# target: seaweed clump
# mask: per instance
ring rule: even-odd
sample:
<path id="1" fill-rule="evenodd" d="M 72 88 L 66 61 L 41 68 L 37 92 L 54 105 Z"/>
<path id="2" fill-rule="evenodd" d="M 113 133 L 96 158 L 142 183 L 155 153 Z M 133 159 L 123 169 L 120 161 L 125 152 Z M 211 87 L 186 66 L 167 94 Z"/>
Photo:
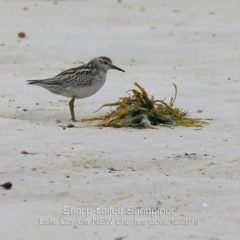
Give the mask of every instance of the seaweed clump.
<path id="1" fill-rule="evenodd" d="M 82 121 L 90 121 L 101 120 L 102 122 L 96 126 L 113 127 L 122 127 L 145 128 L 153 128 L 158 125 L 175 126 L 198 127 L 203 127 L 203 124 L 208 124 L 200 118 L 191 118 L 187 117 L 187 112 L 176 107 L 174 107 L 174 103 L 176 99 L 177 93 L 177 87 L 174 83 L 175 93 L 174 99 L 173 96 L 168 104 L 163 100 L 155 100 L 153 96 L 150 97 L 143 87 L 141 87 L 138 83 L 134 83 L 138 89 L 134 89 L 130 90 L 133 94 L 126 97 L 120 98 L 118 102 L 106 104 L 99 108 L 96 112 L 105 107 L 116 107 L 116 109 L 112 110 L 108 113 L 106 115 L 95 118 L 82 119 Z"/>

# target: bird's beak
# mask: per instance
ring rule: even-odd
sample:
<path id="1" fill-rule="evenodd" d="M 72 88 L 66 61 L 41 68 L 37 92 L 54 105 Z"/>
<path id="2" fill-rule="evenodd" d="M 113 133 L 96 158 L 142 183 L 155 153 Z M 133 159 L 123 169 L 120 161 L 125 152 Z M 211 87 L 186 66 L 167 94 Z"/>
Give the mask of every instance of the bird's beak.
<path id="1" fill-rule="evenodd" d="M 126 72 L 120 68 L 116 67 L 117 66 L 112 65 L 112 69 L 118 70 L 124 72 Z"/>

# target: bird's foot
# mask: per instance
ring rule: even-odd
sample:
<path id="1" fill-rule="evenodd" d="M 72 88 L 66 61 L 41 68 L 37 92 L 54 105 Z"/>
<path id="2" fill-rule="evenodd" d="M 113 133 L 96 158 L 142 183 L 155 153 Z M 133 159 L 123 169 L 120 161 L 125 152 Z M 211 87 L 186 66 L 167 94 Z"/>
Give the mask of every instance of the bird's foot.
<path id="1" fill-rule="evenodd" d="M 76 118 L 72 119 L 72 118 L 68 121 L 71 122 L 69 121 L 76 122 L 82 122 L 79 120 L 74 119 Z"/>

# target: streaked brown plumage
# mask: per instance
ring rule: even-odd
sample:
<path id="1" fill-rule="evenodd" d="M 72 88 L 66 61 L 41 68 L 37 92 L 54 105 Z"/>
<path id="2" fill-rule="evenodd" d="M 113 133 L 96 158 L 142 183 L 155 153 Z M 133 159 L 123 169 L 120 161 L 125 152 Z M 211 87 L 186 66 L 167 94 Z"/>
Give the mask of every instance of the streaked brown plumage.
<path id="1" fill-rule="evenodd" d="M 96 93 L 104 84 L 106 80 L 107 71 L 111 69 L 115 69 L 124 72 L 125 71 L 113 65 L 111 60 L 107 57 L 103 57 L 94 58 L 88 63 L 78 67 L 69 69 L 64 71 L 52 78 L 45 79 L 41 80 L 28 80 L 28 84 L 32 84 L 40 86 L 45 88 L 51 92 L 55 94 L 62 95 L 71 98 L 69 104 L 71 115 L 71 119 L 74 123 L 76 121 L 74 111 L 74 100 L 76 99 L 85 98 L 90 96 Z"/>

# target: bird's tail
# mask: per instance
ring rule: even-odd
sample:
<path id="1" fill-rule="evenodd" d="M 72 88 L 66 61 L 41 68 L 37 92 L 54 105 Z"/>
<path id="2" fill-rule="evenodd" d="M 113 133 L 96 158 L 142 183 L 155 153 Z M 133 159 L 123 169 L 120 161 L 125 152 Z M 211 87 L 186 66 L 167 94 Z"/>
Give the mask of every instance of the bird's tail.
<path id="1" fill-rule="evenodd" d="M 40 86 L 45 85 L 50 85 L 54 82 L 56 82 L 52 80 L 54 79 L 49 78 L 51 79 L 47 79 L 35 80 L 27 80 L 28 84 L 30 84 L 34 85 L 35 84 Z"/>
<path id="2" fill-rule="evenodd" d="M 27 80 L 28 84 L 38 84 L 42 82 L 42 80 Z"/>

